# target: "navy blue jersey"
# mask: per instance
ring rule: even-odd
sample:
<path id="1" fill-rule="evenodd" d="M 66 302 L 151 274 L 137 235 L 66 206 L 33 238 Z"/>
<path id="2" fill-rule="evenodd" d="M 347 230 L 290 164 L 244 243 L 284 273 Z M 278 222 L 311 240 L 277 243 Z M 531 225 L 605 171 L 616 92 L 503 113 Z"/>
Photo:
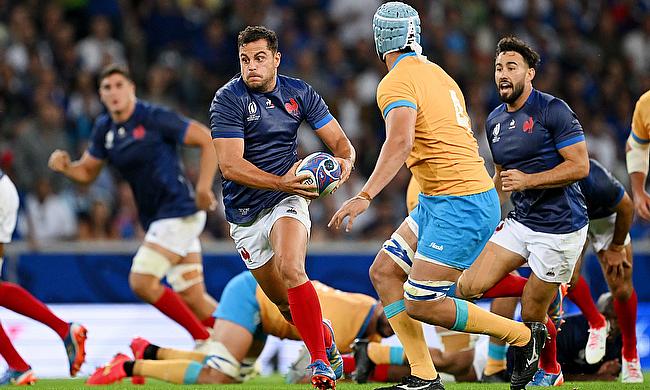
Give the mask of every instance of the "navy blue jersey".
<path id="1" fill-rule="evenodd" d="M 189 120 L 167 109 L 141 101 L 137 101 L 134 112 L 125 123 L 115 123 L 107 113 L 97 118 L 93 130 L 88 151 L 93 157 L 107 161 L 114 166 L 131 186 L 139 212 L 140 222 L 146 230 L 154 220 L 191 215 L 197 211 L 194 200 L 194 193 L 189 181 L 184 174 L 178 152 L 178 145 L 183 144 Z"/>
<path id="2" fill-rule="evenodd" d="M 490 113 L 486 122 L 486 132 L 494 162 L 501 166 L 503 170 L 515 169 L 528 174 L 543 172 L 552 169 L 564 161 L 558 150 L 585 140 L 583 130 L 575 115 L 564 101 L 534 89 L 522 108 L 515 112 L 507 112 L 505 102 Z M 531 189 L 511 193 L 511 200 L 515 209 L 508 215 L 534 231 L 559 234 L 573 232 L 585 226 L 588 222 L 587 212 L 584 198 L 577 182 L 565 187 L 542 189 Z"/>
<path id="3" fill-rule="evenodd" d="M 611 331 L 606 340 L 606 353 L 604 358 L 596 364 L 587 364 L 585 357 L 585 346 L 587 346 L 589 325 L 585 317 L 580 314 L 565 317 L 561 330 L 557 334 L 557 361 L 561 365 L 563 373 L 575 375 L 584 374 L 596 374 L 604 362 L 616 359 L 620 361 L 621 357 L 622 341 L 620 331 Z M 507 371 L 511 373 L 513 365 L 513 349 L 509 348 L 507 354 Z"/>
<path id="4" fill-rule="evenodd" d="M 284 175 L 297 160 L 297 130 L 303 120 L 307 121 L 313 129 L 318 129 L 330 122 L 333 118 L 323 100 L 308 84 L 301 80 L 279 75 L 274 90 L 267 93 L 261 93 L 249 90 L 239 74 L 217 91 L 210 108 L 210 125 L 213 138 L 244 138 L 244 158 L 263 171 L 277 175 Z M 291 194 L 285 192 L 255 189 L 222 178 L 223 193 L 226 218 L 230 223 L 245 224 L 254 220 L 260 211 L 274 206 Z"/>
<path id="5" fill-rule="evenodd" d="M 625 190 L 622 184 L 605 168 L 596 160 L 590 159 L 590 169 L 589 176 L 579 182 L 580 187 L 585 197 L 587 206 L 589 219 L 597 219 L 607 217 L 615 213 L 615 208 L 619 203 L 625 194 Z"/>

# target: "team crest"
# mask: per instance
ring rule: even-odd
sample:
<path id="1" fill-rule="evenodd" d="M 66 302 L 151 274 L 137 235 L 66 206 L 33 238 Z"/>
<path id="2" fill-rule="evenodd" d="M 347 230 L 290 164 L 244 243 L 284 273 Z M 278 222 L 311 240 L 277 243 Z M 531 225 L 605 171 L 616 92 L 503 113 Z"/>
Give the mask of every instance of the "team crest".
<path id="1" fill-rule="evenodd" d="M 285 109 L 291 114 L 297 116 L 299 116 L 300 113 L 298 104 L 294 98 L 290 98 L 289 100 L 290 101 L 285 103 Z"/>
<path id="2" fill-rule="evenodd" d="M 145 129 L 142 125 L 139 125 L 133 130 L 132 135 L 133 133 L 133 138 L 137 140 L 140 140 L 144 138 L 146 134 L 146 130 Z"/>
<path id="3" fill-rule="evenodd" d="M 523 130 L 525 133 L 532 134 L 533 131 L 534 121 L 532 117 L 530 117 L 524 122 L 523 126 Z"/>

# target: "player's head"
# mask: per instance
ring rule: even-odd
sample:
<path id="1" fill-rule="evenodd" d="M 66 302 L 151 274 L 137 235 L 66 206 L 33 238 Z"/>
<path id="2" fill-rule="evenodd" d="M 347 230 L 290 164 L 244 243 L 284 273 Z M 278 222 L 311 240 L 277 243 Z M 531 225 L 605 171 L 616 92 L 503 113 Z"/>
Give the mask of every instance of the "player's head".
<path id="1" fill-rule="evenodd" d="M 122 65 L 112 64 L 105 67 L 101 72 L 99 78 L 99 94 L 101 100 L 111 114 L 127 111 L 135 102 L 135 86 L 130 76 L 128 69 Z"/>
<path id="2" fill-rule="evenodd" d="M 406 50 L 414 51 L 419 54 L 421 53 L 420 38 L 421 29 L 420 24 L 420 20 L 417 11 L 412 7 L 401 2 L 389 2 L 380 6 L 375 13 L 373 19 L 373 33 L 376 51 L 381 60 L 385 61 L 385 56 L 389 53 Z"/>
<path id="3" fill-rule="evenodd" d="M 274 84 L 281 56 L 278 50 L 278 39 L 275 32 L 263 26 L 248 26 L 238 34 L 238 46 L 241 74 L 244 81 L 249 88 L 256 91 L 264 92 L 268 92 Z"/>
<path id="4" fill-rule="evenodd" d="M 509 36 L 501 39 L 497 45 L 495 63 L 495 81 L 501 100 L 506 103 L 511 104 L 515 102 L 522 94 L 526 85 L 530 84 L 532 89 L 532 81 L 535 75 L 535 70 L 539 62 L 540 58 L 539 54 L 523 41 L 513 36 Z"/>

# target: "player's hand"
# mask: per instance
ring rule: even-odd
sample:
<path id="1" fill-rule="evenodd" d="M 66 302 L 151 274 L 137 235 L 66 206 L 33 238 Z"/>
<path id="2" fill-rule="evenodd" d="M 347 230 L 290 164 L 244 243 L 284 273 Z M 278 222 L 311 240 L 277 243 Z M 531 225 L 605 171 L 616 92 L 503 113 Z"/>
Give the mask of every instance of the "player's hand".
<path id="1" fill-rule="evenodd" d="M 215 196 L 211 188 L 206 188 L 196 187 L 196 193 L 195 204 L 199 210 L 212 211 L 216 209 L 217 205 L 217 201 Z"/>
<path id="2" fill-rule="evenodd" d="M 507 170 L 501 171 L 500 175 L 502 184 L 502 190 L 507 192 L 510 191 L 522 191 L 530 187 L 528 181 L 529 175 L 518 170 L 514 169 Z"/>
<path id="3" fill-rule="evenodd" d="M 316 183 L 308 184 L 303 184 L 304 180 L 309 177 L 307 174 L 296 176 L 296 171 L 298 166 L 302 160 L 299 160 L 289 169 L 287 173 L 280 178 L 279 186 L 278 190 L 285 192 L 298 195 L 310 200 L 317 198 L 319 195 L 316 187 Z"/>
<path id="4" fill-rule="evenodd" d="M 49 168 L 56 172 L 64 173 L 70 166 L 71 160 L 70 156 L 67 151 L 57 149 L 50 155 L 48 163 Z"/>
<path id="5" fill-rule="evenodd" d="M 603 259 L 605 263 L 606 273 L 610 276 L 615 279 L 622 278 L 624 275 L 624 268 L 632 267 L 627 260 L 626 252 L 626 248 L 624 247 L 620 250 L 609 248 L 603 251 Z"/>
<path id="6" fill-rule="evenodd" d="M 636 213 L 643 219 L 650 222 L 650 196 L 645 190 L 643 193 L 634 195 L 633 199 Z"/>
<path id="7" fill-rule="evenodd" d="M 347 159 L 336 157 L 335 159 L 338 161 L 341 168 L 341 173 L 340 180 L 338 184 L 334 190 L 331 192 L 334 192 L 343 184 L 348 180 L 352 171 L 353 166 L 351 161 Z"/>
<path id="8" fill-rule="evenodd" d="M 333 216 L 328 224 L 328 227 L 334 227 L 335 229 L 339 229 L 343 223 L 344 220 L 347 216 L 348 220 L 345 229 L 346 233 L 350 231 L 357 216 L 361 214 L 367 210 L 370 204 L 369 200 L 359 197 L 354 197 L 344 202 L 342 205 Z"/>

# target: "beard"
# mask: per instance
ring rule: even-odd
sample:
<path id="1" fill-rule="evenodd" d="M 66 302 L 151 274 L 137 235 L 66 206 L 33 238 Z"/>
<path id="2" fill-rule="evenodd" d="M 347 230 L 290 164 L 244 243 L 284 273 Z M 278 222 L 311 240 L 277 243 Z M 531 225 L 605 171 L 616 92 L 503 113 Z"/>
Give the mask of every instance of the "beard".
<path id="1" fill-rule="evenodd" d="M 269 92 L 269 88 L 273 80 L 273 77 L 269 77 L 268 79 L 263 79 L 258 81 L 252 82 L 250 82 L 246 80 L 246 84 L 249 89 L 253 91 L 262 93 L 267 92 Z"/>
<path id="2" fill-rule="evenodd" d="M 520 83 L 513 84 L 512 88 L 512 92 L 508 93 L 499 93 L 499 98 L 500 96 L 501 101 L 507 104 L 512 104 L 517 101 L 518 98 L 522 95 L 524 88 L 524 82 L 520 82 Z"/>

